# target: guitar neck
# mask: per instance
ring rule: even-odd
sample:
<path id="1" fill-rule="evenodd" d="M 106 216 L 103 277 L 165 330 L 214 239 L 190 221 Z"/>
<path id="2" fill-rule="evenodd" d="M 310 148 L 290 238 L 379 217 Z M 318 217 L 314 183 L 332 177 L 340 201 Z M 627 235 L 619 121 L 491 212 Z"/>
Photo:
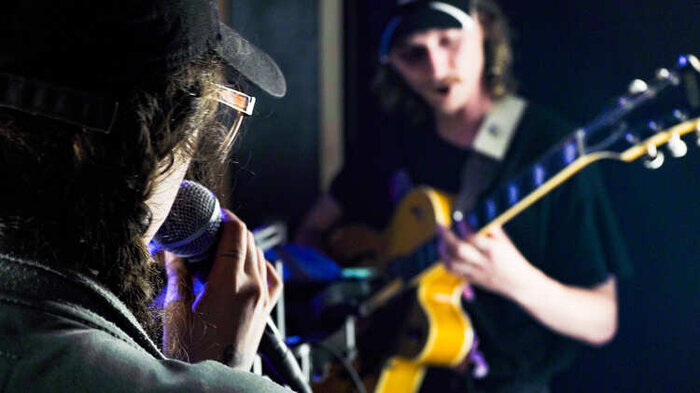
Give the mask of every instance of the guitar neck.
<path id="1" fill-rule="evenodd" d="M 485 234 L 491 227 L 503 225 L 566 181 L 594 162 L 607 159 L 631 162 L 673 139 L 700 129 L 700 117 L 684 122 L 664 131 L 658 132 L 647 139 L 619 153 L 608 151 L 599 151 L 586 154 L 582 131 L 576 131 L 530 166 L 514 178 L 499 185 L 491 192 L 479 200 L 475 207 L 468 214 L 458 213 L 454 219 L 464 217 L 472 230 Z"/>
<path id="2" fill-rule="evenodd" d="M 498 185 L 488 194 L 481 197 L 473 208 L 466 214 L 460 211 L 455 211 L 452 216 L 456 224 L 465 219 L 471 231 L 486 232 L 491 226 L 504 224 L 586 166 L 600 158 L 589 156 L 585 154 L 579 130 L 551 149 L 534 163 L 509 180 Z"/>

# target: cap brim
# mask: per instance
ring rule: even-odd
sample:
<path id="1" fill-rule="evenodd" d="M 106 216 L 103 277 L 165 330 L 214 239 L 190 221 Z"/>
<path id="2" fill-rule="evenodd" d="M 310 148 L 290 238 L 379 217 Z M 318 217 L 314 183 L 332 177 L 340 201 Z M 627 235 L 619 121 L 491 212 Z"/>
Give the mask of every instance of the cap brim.
<path id="1" fill-rule="evenodd" d="M 271 95 L 277 97 L 283 97 L 286 93 L 286 82 L 283 74 L 278 66 L 272 58 L 264 52 L 249 42 L 238 33 L 224 23 L 220 22 L 220 31 L 222 36 L 222 40 L 217 50 L 219 54 L 228 64 L 244 77 Z"/>

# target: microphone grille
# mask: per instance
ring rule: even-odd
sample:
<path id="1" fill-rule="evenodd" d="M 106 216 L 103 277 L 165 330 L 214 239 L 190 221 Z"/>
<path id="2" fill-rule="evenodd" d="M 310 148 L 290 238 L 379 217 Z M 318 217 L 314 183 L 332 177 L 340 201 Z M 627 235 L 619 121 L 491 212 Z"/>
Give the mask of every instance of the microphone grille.
<path id="1" fill-rule="evenodd" d="M 190 262 L 196 262 L 205 258 L 211 246 L 215 243 L 218 230 L 222 219 L 220 204 L 213 192 L 198 183 L 185 180 L 181 184 L 168 216 L 156 234 L 153 240 L 157 249 L 165 249 L 181 257 L 189 258 Z"/>

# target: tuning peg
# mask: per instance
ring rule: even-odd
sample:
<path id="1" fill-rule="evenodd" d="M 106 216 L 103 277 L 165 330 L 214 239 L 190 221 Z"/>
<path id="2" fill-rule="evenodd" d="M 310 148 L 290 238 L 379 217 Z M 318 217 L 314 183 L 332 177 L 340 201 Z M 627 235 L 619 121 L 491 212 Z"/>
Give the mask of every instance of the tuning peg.
<path id="1" fill-rule="evenodd" d="M 640 79 L 634 79 L 630 84 L 628 88 L 628 92 L 631 94 L 638 94 L 646 92 L 648 90 L 648 86 L 646 82 Z"/>
<path id="2" fill-rule="evenodd" d="M 700 123 L 699 121 L 696 127 L 696 135 L 697 145 L 700 146 Z"/>
<path id="3" fill-rule="evenodd" d="M 665 68 L 661 68 L 656 71 L 656 78 L 659 79 L 668 79 L 670 76 L 671 75 L 669 70 Z"/>
<path id="4" fill-rule="evenodd" d="M 658 169 L 662 166 L 665 160 L 665 156 L 664 156 L 663 152 L 659 151 L 655 145 L 647 145 L 647 157 L 644 161 L 644 166 L 649 169 L 654 169 L 652 170 Z"/>
<path id="5" fill-rule="evenodd" d="M 667 69 L 666 68 L 662 68 L 656 71 L 656 79 L 659 80 L 666 80 L 670 81 L 673 85 L 678 85 L 680 82 L 678 78 L 677 74 L 671 72 Z"/>
<path id="6" fill-rule="evenodd" d="M 671 154 L 674 158 L 679 158 L 684 156 L 688 153 L 688 148 L 686 144 L 680 137 L 679 133 L 674 133 L 671 137 L 667 144 L 668 149 Z"/>

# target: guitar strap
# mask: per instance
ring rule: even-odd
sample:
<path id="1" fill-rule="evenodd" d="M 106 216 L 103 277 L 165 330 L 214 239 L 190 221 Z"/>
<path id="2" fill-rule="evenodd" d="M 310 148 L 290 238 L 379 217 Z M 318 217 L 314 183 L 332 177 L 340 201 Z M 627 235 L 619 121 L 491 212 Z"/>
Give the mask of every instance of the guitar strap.
<path id="1" fill-rule="evenodd" d="M 508 95 L 498 101 L 489 113 L 478 131 L 472 146 L 473 153 L 469 157 L 464 164 L 461 175 L 461 188 L 454 205 L 453 216 L 458 222 L 468 212 L 474 208 L 479 197 L 491 184 L 495 178 L 501 163 L 505 156 L 527 105 L 524 99 L 512 95 Z"/>

